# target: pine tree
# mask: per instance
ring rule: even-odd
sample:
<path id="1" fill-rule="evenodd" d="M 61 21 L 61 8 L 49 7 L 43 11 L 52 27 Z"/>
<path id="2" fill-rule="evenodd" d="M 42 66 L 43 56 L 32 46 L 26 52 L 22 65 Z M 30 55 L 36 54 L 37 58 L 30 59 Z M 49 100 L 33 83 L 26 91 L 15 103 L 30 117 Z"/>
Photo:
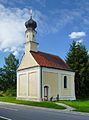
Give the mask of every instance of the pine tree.
<path id="1" fill-rule="evenodd" d="M 74 40 L 70 47 L 70 49 L 68 53 L 66 58 L 66 62 L 70 67 L 71 69 L 75 71 L 75 84 L 76 96 L 79 97 L 87 97 L 87 94 L 89 97 L 89 57 L 88 52 L 84 45 L 81 43 L 76 43 Z"/>
<path id="2" fill-rule="evenodd" d="M 19 62 L 18 61 L 12 53 L 6 58 L 5 59 L 5 64 L 3 68 L 4 70 L 4 80 L 6 84 L 6 89 L 10 88 L 14 88 L 12 87 L 16 88 L 16 72 L 18 65 Z"/>

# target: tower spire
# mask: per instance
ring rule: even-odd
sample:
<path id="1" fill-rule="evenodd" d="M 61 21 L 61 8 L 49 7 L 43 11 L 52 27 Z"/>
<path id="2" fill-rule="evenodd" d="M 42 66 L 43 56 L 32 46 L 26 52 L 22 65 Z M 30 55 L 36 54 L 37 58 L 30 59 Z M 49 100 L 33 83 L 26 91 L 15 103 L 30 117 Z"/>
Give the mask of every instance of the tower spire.
<path id="1" fill-rule="evenodd" d="M 30 19 L 29 20 L 25 22 L 25 27 L 26 25 L 27 30 L 30 29 L 35 30 L 36 26 L 37 28 L 37 24 L 32 18 L 32 10 L 31 8 L 29 12 L 30 16 Z"/>
<path id="2" fill-rule="evenodd" d="M 37 52 L 38 51 L 37 47 L 38 43 L 36 41 L 36 33 L 37 33 L 35 29 L 36 29 L 37 25 L 37 23 L 33 20 L 32 15 L 32 9 L 29 10 L 30 19 L 29 20 L 25 22 L 25 25 L 27 29 L 26 30 L 26 40 L 25 49 L 25 53 L 29 53 L 29 51 L 33 51 Z"/>

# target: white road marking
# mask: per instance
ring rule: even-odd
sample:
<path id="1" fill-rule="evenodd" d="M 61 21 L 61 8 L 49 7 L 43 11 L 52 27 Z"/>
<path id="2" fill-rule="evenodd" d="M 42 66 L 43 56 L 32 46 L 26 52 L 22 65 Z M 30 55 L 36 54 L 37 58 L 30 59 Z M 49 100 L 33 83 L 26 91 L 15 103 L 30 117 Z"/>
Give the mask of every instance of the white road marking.
<path id="1" fill-rule="evenodd" d="M 0 118 L 7 120 L 13 120 L 2 116 L 0 116 Z"/>
<path id="2" fill-rule="evenodd" d="M 6 107 L 0 106 L 0 108 L 3 108 L 9 110 L 17 111 L 19 110 L 14 108 L 10 108 L 8 107 L 9 108 Z"/>

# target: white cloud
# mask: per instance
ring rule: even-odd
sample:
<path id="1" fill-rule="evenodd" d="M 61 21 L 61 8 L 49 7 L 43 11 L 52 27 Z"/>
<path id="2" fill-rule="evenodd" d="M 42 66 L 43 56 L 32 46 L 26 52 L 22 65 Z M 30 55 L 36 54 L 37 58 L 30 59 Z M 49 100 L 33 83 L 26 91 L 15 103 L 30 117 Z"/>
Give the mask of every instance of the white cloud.
<path id="1" fill-rule="evenodd" d="M 24 34 L 25 30 L 24 21 L 25 21 L 24 16 L 26 15 L 25 13 L 26 9 L 23 9 L 22 11 L 19 9 L 8 9 L 6 8 L 2 5 L 0 5 L 0 49 L 11 48 L 15 46 L 16 47 L 17 47 L 24 43 Z"/>
<path id="2" fill-rule="evenodd" d="M 2 51 L 4 52 L 9 52 L 10 50 L 11 49 L 7 48 Z"/>
<path id="3" fill-rule="evenodd" d="M 81 28 L 83 31 L 85 28 L 89 29 L 89 14 L 88 16 L 89 10 L 89 0 L 86 0 L 86 2 L 83 0 L 77 2 L 77 0 L 75 0 L 74 3 L 76 7 L 70 10 L 70 8 L 64 8 L 64 7 L 59 9 L 59 8 L 50 9 L 50 11 L 44 10 L 46 11 L 42 14 L 40 11 L 34 10 L 35 14 L 36 12 L 36 11 L 41 13 L 41 17 L 44 18 L 44 19 L 41 19 L 39 15 L 34 15 L 37 16 L 38 16 L 37 20 L 36 18 L 37 21 L 39 17 L 39 19 L 40 21 L 37 22 L 40 24 L 38 24 L 40 28 L 42 31 L 40 30 L 41 33 L 43 32 L 44 33 L 55 33 L 59 31 L 59 30 L 64 28 L 67 25 L 73 23 L 74 25 L 73 27 L 72 25 L 72 30 L 74 27 Z M 42 7 L 42 6 L 45 7 L 47 2 L 49 1 L 45 0 L 27 0 L 28 4 L 26 4 L 25 0 L 9 0 L 9 3 L 8 0 L 0 0 L 0 3 L 4 4 L 6 6 L 10 5 L 11 6 L 16 6 L 18 3 L 18 7 L 20 5 L 25 6 L 30 8 L 31 7 L 35 5 L 33 4 L 36 4 Z M 66 0 L 60 2 L 60 6 L 62 4 L 67 5 L 69 4 L 71 0 L 66 1 Z M 46 20 L 44 14 L 47 14 L 47 18 Z M 20 12 L 24 10 L 19 9 L 20 11 Z M 33 5 L 31 6 L 28 5 Z M 49 29 L 50 27 L 50 31 Z"/>
<path id="4" fill-rule="evenodd" d="M 86 36 L 86 33 L 84 32 L 73 32 L 69 34 L 70 39 L 79 39 Z"/>
<path id="5" fill-rule="evenodd" d="M 0 4 L 0 50 L 4 52 L 11 52 L 15 55 L 17 55 L 17 50 L 18 52 L 22 50 L 23 52 L 23 47 L 20 47 L 24 44 L 25 40 L 25 31 L 26 29 L 24 24 L 29 18 L 29 9 L 25 8 L 22 9 L 18 8 L 6 8 L 4 5 Z M 45 23 L 43 24 L 44 21 L 46 16 L 41 13 L 40 11 L 34 10 L 33 16 L 37 22 L 38 24 L 38 29 L 39 33 L 45 33 L 42 31 L 44 31 L 48 30 L 44 28 L 47 26 Z"/>
<path id="6" fill-rule="evenodd" d="M 89 56 L 89 52 L 88 50 L 88 54 Z"/>
<path id="7" fill-rule="evenodd" d="M 9 49 L 12 53 L 16 51 L 20 52 L 17 49 L 13 50 L 13 47 L 23 49 L 20 46 L 24 44 L 25 40 L 25 28 L 24 24 L 29 18 L 29 9 L 25 8 L 22 9 L 18 8 L 6 8 L 4 5 L 0 4 L 0 50 L 2 50 L 8 52 L 9 52 Z M 69 23 L 73 22 L 74 19 L 79 17 L 81 16 L 80 11 L 76 10 L 72 11 L 70 11 L 67 9 L 61 9 L 56 11 L 52 11 L 52 13 L 51 13 L 48 11 L 46 12 L 50 13 L 50 15 L 49 17 L 44 14 L 41 12 L 33 8 L 32 7 L 33 11 L 33 17 L 37 22 L 38 27 L 37 27 L 39 35 L 44 35 L 50 33 L 55 33 L 59 31 L 60 29 L 64 27 Z M 72 39 L 78 38 L 80 39 L 86 35 L 85 32 L 74 32 L 69 35 L 69 37 Z M 36 0 L 36 1 L 41 3 L 41 0 Z M 45 2 L 47 0 L 44 0 L 44 4 Z M 50 22 L 51 20 L 51 24 Z M 6 1 L 8 0 L 5 0 Z M 54 16 L 56 17 L 53 17 Z"/>
<path id="8" fill-rule="evenodd" d="M 85 40 L 81 39 L 76 41 L 76 45 L 79 45 Z"/>
<path id="9" fill-rule="evenodd" d="M 14 54 L 12 55 L 18 56 L 20 54 L 18 53 L 20 52 L 16 51 L 12 53 Z"/>
<path id="10" fill-rule="evenodd" d="M 81 43 L 85 40 L 81 39 L 76 41 L 78 42 L 76 43 Z"/>
<path id="11" fill-rule="evenodd" d="M 19 53 L 24 51 L 24 47 L 20 46 L 18 47 L 14 47 L 2 49 L 2 51 L 5 53 L 9 53 L 7 52 L 12 53 L 13 53 L 13 56 L 14 54 L 17 58 L 19 54 Z"/>

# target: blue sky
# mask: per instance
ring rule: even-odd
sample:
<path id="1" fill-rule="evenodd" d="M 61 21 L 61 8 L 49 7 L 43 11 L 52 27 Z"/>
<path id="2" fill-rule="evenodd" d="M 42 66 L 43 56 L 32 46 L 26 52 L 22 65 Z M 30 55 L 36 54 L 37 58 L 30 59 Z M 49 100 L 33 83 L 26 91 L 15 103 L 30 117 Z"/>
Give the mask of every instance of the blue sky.
<path id="1" fill-rule="evenodd" d="M 29 10 L 32 9 L 33 11 L 33 17 L 37 22 L 38 27 L 37 28 L 37 41 L 39 44 L 39 50 L 42 51 L 52 53 L 59 56 L 64 59 L 66 55 L 69 50 L 70 44 L 73 40 L 75 40 L 79 42 L 83 42 L 83 43 L 89 51 L 89 0 L 0 0 L 0 62 L 0 67 L 2 67 L 4 63 L 4 57 L 7 57 L 9 53 L 13 53 L 17 58 L 21 58 L 22 55 L 24 51 L 25 33 L 26 28 L 25 28 L 24 24 L 29 18 Z"/>

